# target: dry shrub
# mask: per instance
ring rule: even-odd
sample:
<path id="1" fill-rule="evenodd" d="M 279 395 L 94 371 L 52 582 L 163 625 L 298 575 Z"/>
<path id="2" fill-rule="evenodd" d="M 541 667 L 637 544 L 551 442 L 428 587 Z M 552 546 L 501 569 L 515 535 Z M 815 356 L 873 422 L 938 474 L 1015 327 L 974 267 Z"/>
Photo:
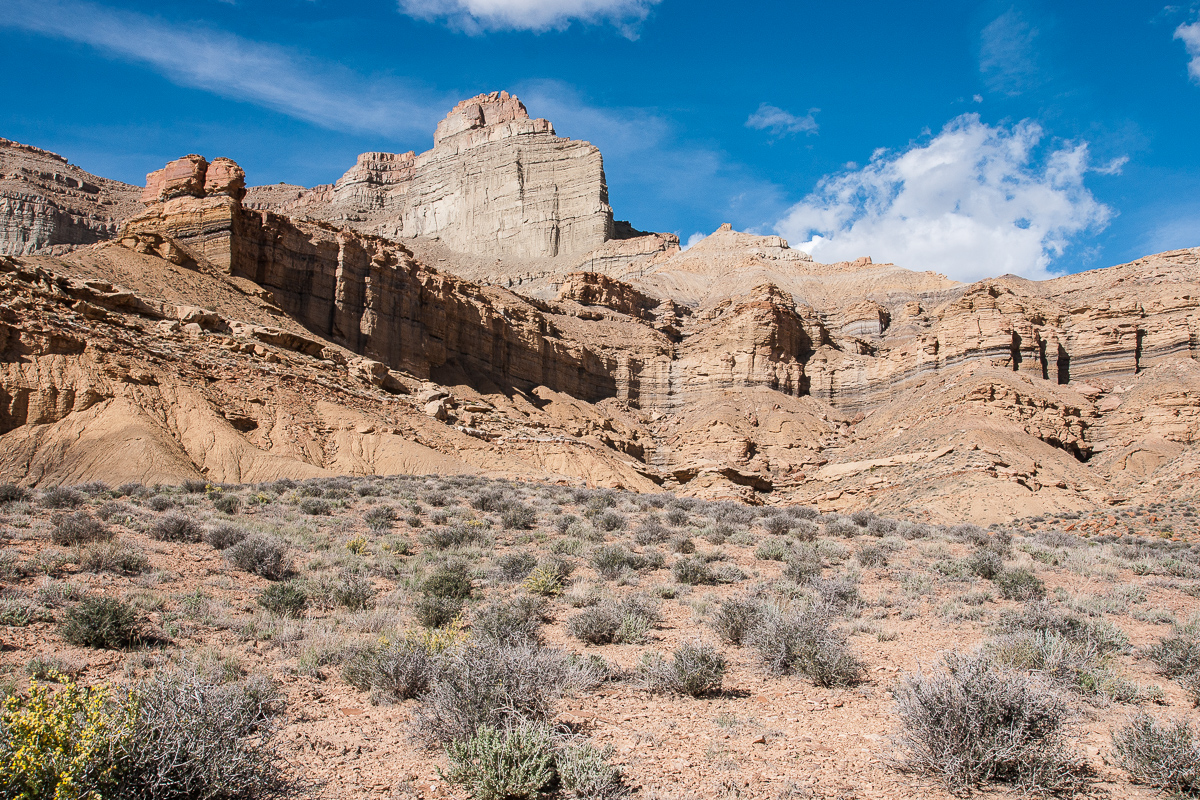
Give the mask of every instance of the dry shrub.
<path id="1" fill-rule="evenodd" d="M 643 678 L 652 690 L 699 697 L 720 692 L 727 665 L 725 657 L 712 645 L 703 642 L 683 643 L 674 650 L 670 662 L 658 656 L 650 658 L 642 667 Z"/>
<path id="2" fill-rule="evenodd" d="M 225 558 L 237 568 L 271 580 L 280 580 L 291 574 L 294 566 L 290 548 L 283 540 L 264 534 L 254 533 L 224 551 Z"/>
<path id="3" fill-rule="evenodd" d="M 767 606 L 760 622 L 745 639 L 756 650 L 769 671 L 775 674 L 800 674 L 822 687 L 845 686 L 859 682 L 864 676 L 865 669 L 862 663 L 850 650 L 846 634 L 834 626 L 835 619 L 827 608 L 817 607 L 802 610 Z"/>
<path id="4" fill-rule="evenodd" d="M 1113 741 L 1117 764 L 1128 771 L 1135 782 L 1159 788 L 1176 795 L 1200 793 L 1200 738 L 1188 723 L 1182 720 L 1163 724 L 1144 711 L 1138 713 L 1125 727 L 1113 733 Z"/>
<path id="5" fill-rule="evenodd" d="M 897 713 L 902 723 L 899 742 L 907 754 L 907 767 L 939 777 L 951 791 L 963 792 L 990 782 L 1010 783 L 1025 792 L 1073 792 L 1083 787 L 1085 767 L 1071 746 L 1067 704 L 1058 693 L 1024 673 L 1003 669 L 987 653 L 962 654 L 954 652 L 945 655 L 937 668 L 906 676 L 895 692 Z"/>

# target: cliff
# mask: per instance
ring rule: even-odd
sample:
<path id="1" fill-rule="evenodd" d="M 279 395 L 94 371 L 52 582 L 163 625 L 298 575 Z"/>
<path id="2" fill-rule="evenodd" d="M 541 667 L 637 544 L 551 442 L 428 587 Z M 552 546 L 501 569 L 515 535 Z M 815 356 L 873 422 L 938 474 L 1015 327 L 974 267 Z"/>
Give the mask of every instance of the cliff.
<path id="1" fill-rule="evenodd" d="M 253 187 L 248 198 L 249 206 L 349 225 L 357 230 L 391 239 L 435 236 L 455 250 L 467 253 L 531 258 L 556 257 L 589 252 L 615 235 L 600 151 L 591 144 L 557 137 L 549 120 L 531 119 L 519 99 L 502 91 L 461 101 L 436 128 L 434 148 L 423 153 L 364 153 L 335 184 L 300 193 L 298 197 L 282 199 L 273 187 Z"/>
<path id="2" fill-rule="evenodd" d="M 75 246 L 91 244 L 109 239 L 116 235 L 120 222 L 136 211 L 139 190 L 134 186 L 98 177 L 68 163 L 67 159 L 54 153 L 0 138 L 0 254 L 19 255 L 37 253 L 63 252 Z"/>

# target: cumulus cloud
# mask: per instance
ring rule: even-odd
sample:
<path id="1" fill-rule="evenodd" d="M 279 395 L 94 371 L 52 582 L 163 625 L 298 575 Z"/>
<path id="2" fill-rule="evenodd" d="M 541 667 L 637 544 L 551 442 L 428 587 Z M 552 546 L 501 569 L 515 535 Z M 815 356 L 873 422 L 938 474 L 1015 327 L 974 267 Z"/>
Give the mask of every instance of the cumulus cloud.
<path id="1" fill-rule="evenodd" d="M 443 21 L 453 28 L 471 34 L 500 30 L 526 30 L 538 32 L 566 29 L 573 21 L 612 23 L 624 36 L 637 38 L 638 25 L 646 19 L 652 7 L 662 0 L 398 0 L 401 13 L 427 21 Z"/>
<path id="2" fill-rule="evenodd" d="M 965 114 L 949 122 L 939 134 L 899 152 L 876 150 L 867 166 L 821 179 L 813 193 L 791 208 L 775 228 L 821 262 L 849 260 L 866 255 L 916 270 L 933 270 L 965 282 L 1010 272 L 1039 280 L 1050 276 L 1049 265 L 1081 233 L 1103 229 L 1115 213 L 1096 199 L 1084 184 L 1085 175 L 1091 170 L 1087 143 L 1064 145 L 1055 149 L 1042 146 L 1043 130 L 1029 120 L 1007 127 L 984 124 L 976 114 Z M 1101 168 L 1115 173 L 1124 161 L 1120 159 Z"/>
<path id="3" fill-rule="evenodd" d="M 1016 95 L 1036 85 L 1040 81 L 1035 40 L 1039 33 L 1017 9 L 1010 9 L 985 26 L 981 33 L 980 42 L 979 68 L 990 89 L 1012 95 Z"/>
<path id="4" fill-rule="evenodd" d="M 1183 41 L 1190 59 L 1188 66 L 1189 75 L 1194 82 L 1200 84 L 1200 22 L 1194 22 L 1190 24 L 1182 24 L 1174 31 L 1174 38 Z"/>
<path id="5" fill-rule="evenodd" d="M 777 107 L 763 102 L 757 110 L 747 120 L 745 125 L 750 128 L 769 131 L 775 137 L 791 134 L 805 133 L 810 135 L 818 133 L 819 125 L 814 118 L 819 109 L 810 109 L 806 115 L 801 117 Z"/>
<path id="6" fill-rule="evenodd" d="M 369 81 L 343 67 L 306 58 L 286 48 L 195 25 L 175 25 L 156 18 L 72 0 L 5 0 L 0 25 L 91 46 L 115 58 L 145 64 L 179 85 L 205 90 L 224 97 L 249 102 L 331 129 L 378 133 L 393 136 L 428 134 L 443 110 L 454 103 L 450 98 L 420 98 L 419 93 L 396 81 Z"/>

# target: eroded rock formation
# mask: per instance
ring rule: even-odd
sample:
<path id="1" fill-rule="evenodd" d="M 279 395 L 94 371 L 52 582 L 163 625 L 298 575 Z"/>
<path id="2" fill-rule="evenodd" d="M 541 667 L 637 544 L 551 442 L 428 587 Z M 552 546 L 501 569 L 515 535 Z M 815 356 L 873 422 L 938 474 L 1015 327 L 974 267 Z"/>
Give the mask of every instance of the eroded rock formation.
<path id="1" fill-rule="evenodd" d="M 92 175 L 68 163 L 65 157 L 37 148 L 0 138 L 0 254 L 18 255 L 36 253 L 64 252 L 72 247 L 107 240 L 116 235 L 120 222 L 137 209 L 138 188 Z"/>

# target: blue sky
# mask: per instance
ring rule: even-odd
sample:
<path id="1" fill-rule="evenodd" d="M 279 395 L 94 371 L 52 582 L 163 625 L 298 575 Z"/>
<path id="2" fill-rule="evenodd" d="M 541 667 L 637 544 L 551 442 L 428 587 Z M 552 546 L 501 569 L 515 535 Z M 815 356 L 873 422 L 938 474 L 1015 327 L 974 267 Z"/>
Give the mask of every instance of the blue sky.
<path id="1" fill-rule="evenodd" d="M 781 233 L 825 262 L 862 255 L 968 280 L 1008 271 L 1033 277 L 1119 263 L 1152 252 L 1200 244 L 1200 7 L 1153 2 L 769 2 L 733 4 L 690 0 L 218 0 L 90 3 L 73 0 L 0 0 L 0 65 L 10 89 L 0 113 L 0 136 L 52 149 L 92 172 L 140 184 L 146 172 L 186 152 L 233 157 L 253 183 L 334 181 L 363 150 L 427 150 L 435 124 L 458 99 L 498 88 L 513 91 L 565 136 L 590 140 L 602 148 L 615 214 L 641 228 L 677 232 L 684 241 L 728 221 L 741 229 Z"/>

